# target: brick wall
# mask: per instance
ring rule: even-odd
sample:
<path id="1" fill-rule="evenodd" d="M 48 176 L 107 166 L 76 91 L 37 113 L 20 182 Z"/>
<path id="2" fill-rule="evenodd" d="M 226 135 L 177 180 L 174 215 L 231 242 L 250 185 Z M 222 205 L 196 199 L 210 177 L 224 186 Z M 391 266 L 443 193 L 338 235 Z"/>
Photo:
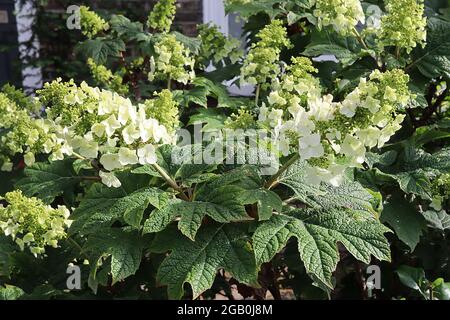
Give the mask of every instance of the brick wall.
<path id="1" fill-rule="evenodd" d="M 38 16 L 35 31 L 40 41 L 40 58 L 38 62 L 42 68 L 44 81 L 48 81 L 60 76 L 66 79 L 73 78 L 78 81 L 84 80 L 88 78 L 88 74 L 86 66 L 84 62 L 80 61 L 74 53 L 74 48 L 77 42 L 83 39 L 79 31 L 71 31 L 66 28 L 65 16 L 66 8 L 71 5 L 87 5 L 97 12 L 110 14 L 112 13 L 125 15 L 133 21 L 138 21 L 145 23 L 150 12 L 157 0 L 50 0 L 46 6 L 38 6 Z M 177 0 L 177 12 L 173 28 L 178 31 L 190 36 L 196 36 L 196 25 L 202 22 L 203 13 L 202 10 L 202 0 Z"/>
<path id="2" fill-rule="evenodd" d="M 157 0 L 117 0 L 97 1 L 93 0 L 91 1 L 71 1 L 71 4 L 77 4 L 77 2 L 88 5 L 95 10 L 106 10 L 110 12 L 120 12 L 126 16 L 137 15 L 138 21 L 145 22 L 149 12 L 150 12 Z M 177 12 L 174 25 L 179 31 L 191 36 L 196 34 L 196 25 L 202 22 L 202 0 L 177 0 Z M 49 0 L 46 10 L 56 13 L 62 13 L 66 10 L 67 1 L 53 0 Z"/>

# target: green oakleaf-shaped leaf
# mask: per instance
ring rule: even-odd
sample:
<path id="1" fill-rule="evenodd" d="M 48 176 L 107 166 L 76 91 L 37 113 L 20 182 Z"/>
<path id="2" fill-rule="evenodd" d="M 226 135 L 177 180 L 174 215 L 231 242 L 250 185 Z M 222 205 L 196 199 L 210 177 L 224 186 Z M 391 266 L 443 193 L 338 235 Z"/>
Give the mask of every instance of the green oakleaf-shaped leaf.
<path id="1" fill-rule="evenodd" d="M 425 220 L 423 217 L 414 206 L 404 198 L 400 196 L 394 196 L 388 200 L 387 204 L 385 204 L 380 218 L 383 223 L 387 222 L 394 230 L 399 239 L 407 245 L 408 245 L 412 252 L 418 243 L 419 243 L 422 232 L 426 227 Z"/>
<path id="2" fill-rule="evenodd" d="M 383 166 L 383 167 L 392 165 L 396 160 L 398 155 L 397 151 L 391 150 L 380 154 L 369 152 L 366 155 L 366 163 L 371 169 L 376 165 Z"/>
<path id="3" fill-rule="evenodd" d="M 20 288 L 15 286 L 9 285 L 5 285 L 4 287 L 0 286 L 0 300 L 16 300 L 23 296 L 26 293 Z"/>
<path id="4" fill-rule="evenodd" d="M 181 217 L 178 226 L 181 232 L 192 240 L 194 240 L 197 232 L 205 216 L 208 216 L 218 222 L 225 223 L 236 221 L 242 221 L 251 219 L 247 214 L 245 208 L 239 201 L 239 196 L 243 190 L 239 187 L 230 185 L 214 189 L 210 189 L 206 192 L 199 194 L 193 202 L 182 201 L 177 199 L 170 201 L 168 205 L 161 209 L 153 212 L 145 223 L 144 228 L 144 232 L 148 233 L 153 232 L 158 232 L 162 230 L 177 217 Z"/>
<path id="5" fill-rule="evenodd" d="M 207 89 L 202 87 L 196 87 L 191 90 L 177 90 L 173 92 L 174 98 L 174 100 L 178 102 L 181 106 L 185 107 L 189 107 L 192 104 L 196 104 L 205 108 L 207 108 L 208 93 L 209 93 Z"/>
<path id="6" fill-rule="evenodd" d="M 446 211 L 442 210 L 438 212 L 429 210 L 422 213 L 427 222 L 430 227 L 442 231 L 450 229 L 450 216 Z"/>
<path id="7" fill-rule="evenodd" d="M 441 76 L 450 77 L 450 40 L 448 36 L 450 29 L 450 22 L 437 18 L 432 17 L 428 19 L 427 37 L 425 49 L 418 47 L 413 53 L 414 62 L 410 65 L 417 67 L 420 72 L 425 76 L 429 78 L 436 78 Z"/>
<path id="8" fill-rule="evenodd" d="M 142 239 L 136 231 L 128 232 L 119 229 L 107 229 L 90 236 L 83 249 L 85 251 L 89 253 L 92 258 L 91 264 L 90 283 L 96 283 L 95 280 L 100 259 L 105 259 L 111 255 L 110 268 L 113 284 L 124 279 L 133 274 L 137 271 L 141 262 L 142 256 L 143 243 Z"/>
<path id="9" fill-rule="evenodd" d="M 230 2 L 226 4 L 225 9 L 226 13 L 232 13 L 237 12 L 242 18 L 246 19 L 257 14 L 258 13 L 263 12 L 272 17 L 278 16 L 276 15 L 283 11 L 282 10 L 274 7 L 275 4 L 283 2 L 279 0 L 259 0 L 261 1 Z"/>
<path id="10" fill-rule="evenodd" d="M 224 85 L 220 84 L 223 81 L 217 81 L 215 82 L 209 79 L 202 77 L 197 77 L 193 82 L 194 88 L 182 91 L 180 90 L 175 91 L 174 98 L 179 102 L 181 106 L 188 107 L 193 103 L 208 108 L 208 97 L 211 97 L 217 100 L 217 106 L 220 107 L 235 109 L 245 104 L 246 98 L 231 97 Z M 208 77 L 212 75 L 207 74 Z"/>
<path id="11" fill-rule="evenodd" d="M 410 193 L 418 195 L 424 199 L 432 200 L 431 191 L 431 182 L 427 175 L 425 171 L 420 169 L 413 171 L 403 172 L 395 175 L 396 179 L 398 182 L 401 189 L 406 193 Z"/>
<path id="12" fill-rule="evenodd" d="M 193 298 L 197 298 L 200 294 L 211 287 L 215 278 L 218 269 L 223 268 L 230 273 L 238 281 L 255 287 L 259 287 L 257 280 L 257 272 L 254 255 L 252 251 L 248 234 L 248 226 L 244 224 L 228 224 L 222 225 L 213 223 L 205 226 L 200 229 L 195 242 L 185 241 L 173 228 L 157 235 L 152 247 L 155 252 L 161 252 L 171 251 L 170 255 L 163 261 L 158 270 L 157 278 L 160 283 L 168 286 L 168 294 L 170 299 L 179 299 L 183 297 L 183 285 L 188 282 L 192 288 Z"/>
<path id="13" fill-rule="evenodd" d="M 199 187 L 194 196 L 195 199 L 191 202 L 184 201 L 177 199 L 171 201 L 167 206 L 162 209 L 153 211 L 144 226 L 144 232 L 150 233 L 154 232 L 158 232 L 166 228 L 175 218 L 180 217 L 178 226 L 182 233 L 194 241 L 197 230 L 201 225 L 204 218 L 207 216 L 218 222 L 225 223 L 249 220 L 251 219 L 246 210 L 245 205 L 250 204 L 258 204 L 259 220 L 265 220 L 269 218 L 274 210 L 281 212 L 282 202 L 278 195 L 271 191 L 265 189 L 261 186 L 263 182 L 253 167 L 249 166 L 242 166 L 217 177 Z"/>
<path id="14" fill-rule="evenodd" d="M 99 37 L 94 39 L 89 39 L 83 42 L 77 47 L 77 51 L 83 54 L 87 58 L 91 58 L 96 62 L 94 63 L 102 65 L 106 64 L 108 57 L 118 57 L 120 53 L 126 49 L 125 44 L 122 40 L 118 39 L 113 39 L 105 37 Z"/>
<path id="15" fill-rule="evenodd" d="M 257 265 L 270 261 L 286 244 L 291 237 L 297 238 L 300 257 L 304 263 L 306 269 L 313 279 L 332 289 L 332 275 L 339 260 L 339 253 L 337 247 L 338 242 L 342 243 L 347 250 L 357 259 L 366 263 L 370 263 L 371 255 L 380 260 L 390 261 L 390 253 L 389 244 L 383 233 L 391 231 L 381 224 L 378 220 L 344 210 L 333 209 L 320 211 L 308 210 L 294 210 L 288 214 L 274 215 L 271 219 L 260 224 L 253 236 L 253 243 Z"/>
<path id="16" fill-rule="evenodd" d="M 192 125 L 196 123 L 206 124 L 202 127 L 202 131 L 205 132 L 219 130 L 223 128 L 225 124 L 226 116 L 215 109 L 199 109 L 198 112 L 190 117 L 188 125 Z"/>
<path id="17" fill-rule="evenodd" d="M 271 217 L 274 210 L 278 212 L 282 212 L 282 201 L 280 197 L 276 193 L 269 190 L 262 188 L 257 189 L 253 189 L 242 191 L 239 196 L 239 201 L 243 204 L 257 204 L 258 208 L 258 217 L 260 221 L 267 220 Z"/>
<path id="18" fill-rule="evenodd" d="M 302 53 L 309 57 L 316 57 L 324 55 L 334 55 L 344 66 L 351 65 L 360 57 L 360 53 L 362 48 L 355 38 L 344 38 L 336 36 L 336 34 L 323 31 L 313 32 L 311 41 Z"/>
<path id="19" fill-rule="evenodd" d="M 415 149 L 408 153 L 407 160 L 404 165 L 404 169 L 407 171 L 420 170 L 418 169 L 429 170 L 437 170 L 443 173 L 450 172 L 450 148 L 444 148 L 439 151 L 432 154 L 428 153 L 421 149 Z"/>
<path id="20" fill-rule="evenodd" d="M 58 196 L 66 192 L 70 193 L 75 185 L 81 181 L 81 179 L 75 175 L 73 168 L 73 160 L 65 160 L 63 161 L 56 161 L 49 163 L 37 163 L 32 166 L 25 168 L 24 172 L 25 177 L 18 181 L 15 186 L 23 191 L 24 194 L 28 196 L 37 196 L 45 202 L 50 203 Z"/>
<path id="21" fill-rule="evenodd" d="M 201 40 L 195 37 L 190 37 L 183 34 L 179 32 L 175 31 L 173 33 L 178 41 L 181 43 L 187 48 L 194 54 L 198 54 L 201 44 Z"/>
<path id="22" fill-rule="evenodd" d="M 325 209 L 342 207 L 374 213 L 373 204 L 375 200 L 372 194 L 362 187 L 361 183 L 345 180 L 339 187 L 335 187 L 323 183 L 319 186 L 311 185 L 306 182 L 305 175 L 305 171 L 308 164 L 300 160 L 290 166 L 288 170 L 284 173 L 280 179 L 280 183 L 285 185 L 294 191 L 296 197 L 301 201 L 314 208 L 325 208 Z"/>
<path id="23" fill-rule="evenodd" d="M 150 203 L 154 208 L 161 208 L 168 202 L 168 195 L 160 189 L 150 187 L 146 187 L 148 180 L 146 176 L 138 175 L 131 175 L 124 173 L 117 175 L 123 186 L 117 188 L 110 188 L 101 184 L 95 184 L 90 188 L 88 192 L 72 215 L 74 222 L 71 227 L 71 232 L 91 232 L 102 227 L 111 225 L 113 222 L 123 218 L 131 226 L 138 227 L 142 219 L 143 213 Z"/>
<path id="24" fill-rule="evenodd" d="M 118 35 L 120 37 L 124 36 L 127 39 L 134 39 L 143 32 L 143 27 L 142 23 L 138 22 L 131 22 L 129 19 L 122 15 L 113 15 L 109 22 L 111 29 L 115 31 Z"/>

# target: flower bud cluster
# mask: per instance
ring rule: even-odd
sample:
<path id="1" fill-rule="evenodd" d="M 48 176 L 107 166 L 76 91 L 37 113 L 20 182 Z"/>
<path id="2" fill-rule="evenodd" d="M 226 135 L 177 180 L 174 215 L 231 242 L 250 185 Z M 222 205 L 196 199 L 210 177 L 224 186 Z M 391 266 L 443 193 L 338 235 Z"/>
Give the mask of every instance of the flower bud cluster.
<path id="1" fill-rule="evenodd" d="M 58 247 L 58 242 L 67 236 L 66 229 L 70 226 L 72 221 L 69 220 L 70 212 L 65 206 L 59 206 L 55 209 L 48 205 L 44 204 L 41 200 L 34 197 L 31 198 L 24 196 L 20 190 L 16 190 L 8 193 L 3 197 L 0 198 L 9 204 L 5 207 L 0 204 L 0 228 L 5 236 L 10 236 L 18 244 L 22 251 L 27 247 L 36 256 L 44 254 L 46 245 L 56 248 Z"/>
<path id="2" fill-rule="evenodd" d="M 241 71 L 241 83 L 246 83 L 256 85 L 261 85 L 261 89 L 266 89 L 270 86 L 269 82 L 272 82 L 280 72 L 280 54 L 282 49 L 291 46 L 290 41 L 287 36 L 287 31 L 281 20 L 274 20 L 262 29 L 257 35 L 259 42 L 253 43 L 244 61 Z"/>
<path id="3" fill-rule="evenodd" d="M 381 18 L 381 28 L 379 40 L 379 43 L 382 47 L 387 46 L 394 46 L 398 48 L 404 48 L 408 53 L 419 44 L 423 46 L 425 45 L 426 37 L 426 29 L 427 21 L 424 15 L 424 5 L 423 0 L 386 0 L 386 6 L 387 14 Z"/>
<path id="4" fill-rule="evenodd" d="M 99 32 L 106 31 L 110 28 L 109 24 L 102 18 L 94 12 L 90 10 L 90 8 L 85 6 L 81 6 L 80 9 L 80 16 L 81 14 L 80 21 L 82 34 L 91 39 L 96 36 Z"/>
<path id="5" fill-rule="evenodd" d="M 169 32 L 175 16 L 176 10 L 176 6 L 175 4 L 176 0 L 159 0 L 155 5 L 153 9 L 149 15 L 147 25 L 152 28 L 161 32 Z"/>
<path id="6" fill-rule="evenodd" d="M 226 58 L 230 59 L 231 63 L 235 63 L 243 56 L 243 52 L 240 48 L 241 42 L 237 39 L 231 37 L 227 37 L 221 33 L 215 25 L 202 24 L 198 26 L 199 36 L 201 43 L 200 51 L 197 59 L 198 63 L 204 67 L 207 67 L 211 61 L 216 64 L 222 61 Z"/>
<path id="7" fill-rule="evenodd" d="M 358 23 L 365 23 L 365 17 L 360 0 L 315 0 L 315 9 L 313 10 L 313 14 L 318 20 L 318 28 L 330 26 L 338 33 L 345 36 L 351 34 Z"/>

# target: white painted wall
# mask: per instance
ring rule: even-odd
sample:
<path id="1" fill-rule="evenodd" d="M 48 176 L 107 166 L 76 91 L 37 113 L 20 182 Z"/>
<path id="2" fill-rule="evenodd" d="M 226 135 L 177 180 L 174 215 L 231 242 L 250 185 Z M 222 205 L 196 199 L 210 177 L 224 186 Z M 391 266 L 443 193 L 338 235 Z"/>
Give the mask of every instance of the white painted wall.
<path id="1" fill-rule="evenodd" d="M 228 36 L 229 28 L 228 18 L 225 14 L 223 0 L 203 0 L 203 23 L 207 23 L 211 22 L 219 27 L 222 33 Z"/>
<path id="2" fill-rule="evenodd" d="M 36 39 L 34 43 L 34 49 L 30 52 L 26 52 L 24 42 L 29 41 L 32 37 L 31 27 L 33 23 L 35 12 L 31 4 L 27 2 L 24 6 L 20 6 L 16 0 L 15 5 L 16 17 L 18 33 L 19 53 L 21 59 L 27 59 L 28 56 L 35 57 L 39 57 L 39 43 Z M 22 69 L 23 86 L 26 91 L 31 93 L 34 90 L 42 87 L 42 73 L 40 68 L 34 67 L 26 67 Z"/>
<path id="3" fill-rule="evenodd" d="M 203 0 L 203 23 L 208 23 L 209 22 L 218 26 L 222 33 L 228 36 L 230 28 L 230 18 L 225 13 L 224 7 L 223 0 Z M 223 83 L 228 86 L 228 90 L 231 94 L 238 95 L 248 96 L 252 95 L 255 90 L 255 87 L 251 85 L 246 85 L 239 87 L 234 84 L 230 84 L 237 79 L 233 79 L 227 83 Z"/>

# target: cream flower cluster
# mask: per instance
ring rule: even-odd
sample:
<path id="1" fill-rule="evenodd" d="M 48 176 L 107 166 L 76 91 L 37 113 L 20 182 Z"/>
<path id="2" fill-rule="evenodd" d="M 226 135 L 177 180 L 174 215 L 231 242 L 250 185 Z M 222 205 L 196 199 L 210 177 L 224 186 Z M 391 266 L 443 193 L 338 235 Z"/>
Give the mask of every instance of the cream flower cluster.
<path id="1" fill-rule="evenodd" d="M 26 245 L 35 256 L 45 254 L 45 247 L 50 246 L 56 248 L 59 240 L 63 239 L 67 236 L 66 229 L 70 226 L 72 221 L 69 220 L 70 212 L 65 206 L 59 206 L 55 209 L 48 205 L 46 205 L 39 199 L 33 197 L 31 198 L 25 197 L 19 189 L 8 193 L 4 197 L 0 197 L 0 200 L 5 200 L 9 205 L 5 207 L 0 204 L 0 228 L 5 236 L 10 236 L 20 247 L 23 252 Z"/>
<path id="2" fill-rule="evenodd" d="M 110 91 L 89 87 L 85 82 L 78 87 L 73 85 L 63 98 L 65 106 L 56 115 L 51 107 L 49 112 L 55 125 L 59 127 L 61 147 L 61 153 L 51 155 L 57 159 L 62 159 L 64 155 L 70 156 L 74 155 L 93 160 L 98 158 L 104 170 L 99 173 L 104 184 L 114 187 L 120 187 L 120 182 L 114 175 L 112 171 L 124 168 L 129 165 L 142 164 L 152 164 L 156 163 L 155 147 L 159 144 L 173 143 L 173 128 L 168 129 L 156 119 L 150 116 L 154 111 L 150 108 L 154 105 L 161 105 L 160 98 L 166 104 L 171 97 L 166 94 L 157 95 L 153 104 L 140 104 L 136 106 L 128 99 Z M 79 106 L 86 107 L 79 119 L 69 126 L 63 121 L 66 111 L 75 110 Z M 90 120 L 89 127 L 85 126 Z M 81 129 L 79 123 L 83 123 Z"/>
<path id="3" fill-rule="evenodd" d="M 55 129 L 58 134 L 56 139 L 47 142 L 47 148 L 54 150 L 50 157 L 51 160 L 60 160 L 67 156 L 76 156 L 91 160 L 98 159 L 104 169 L 99 173 L 103 183 L 111 187 L 120 187 L 120 182 L 112 171 L 136 164 L 156 164 L 156 156 L 155 149 L 158 144 L 172 143 L 174 139 L 174 127 L 168 128 L 151 116 L 157 114 L 154 107 L 161 107 L 161 115 L 170 114 L 172 127 L 178 125 L 176 109 L 178 105 L 173 102 L 171 93 L 164 92 L 155 95 L 154 101 L 148 101 L 144 104 L 134 105 L 130 100 L 110 91 L 91 87 L 83 82 L 79 87 L 72 82 L 65 83 L 58 79 L 53 82 L 45 85 L 43 90 L 39 90 L 39 99 L 47 108 L 47 114 Z"/>
<path id="4" fill-rule="evenodd" d="M 114 73 L 103 65 L 96 64 L 92 58 L 89 58 L 87 61 L 89 68 L 94 80 L 100 85 L 104 86 L 106 88 L 117 92 L 120 94 L 128 94 L 128 89 L 127 85 L 123 84 L 123 79 L 121 75 Z"/>
<path id="5" fill-rule="evenodd" d="M 360 0 L 315 0 L 315 8 L 313 11 L 313 15 L 319 20 L 317 25 L 320 30 L 323 27 L 332 26 L 334 30 L 342 35 L 347 35 L 351 34 L 358 23 L 365 23 L 365 17 Z"/>
<path id="6" fill-rule="evenodd" d="M 175 0 L 159 0 L 155 5 L 153 9 L 149 15 L 147 25 L 152 28 L 159 31 L 164 32 L 169 32 L 176 12 L 176 7 Z"/>
<path id="7" fill-rule="evenodd" d="M 20 108 L 4 94 L 0 92 L 0 171 L 12 171 L 14 165 L 13 160 L 17 154 L 24 154 L 25 165 L 32 165 L 35 161 L 35 154 L 40 153 L 54 151 L 48 144 L 48 140 L 57 139 L 51 121 L 33 118 L 28 111 Z"/>
<path id="8" fill-rule="evenodd" d="M 261 125 L 270 128 L 273 138 L 277 139 L 281 154 L 286 156 L 293 152 L 298 152 L 301 159 L 306 161 L 311 165 L 307 172 L 307 179 L 312 183 L 316 184 L 324 181 L 333 185 L 338 185 L 342 180 L 345 168 L 359 166 L 364 163 L 367 150 L 374 147 L 382 147 L 401 126 L 404 116 L 396 113 L 399 108 L 404 108 L 408 103 L 411 97 L 407 85 L 409 78 L 400 70 L 394 70 L 383 73 L 377 71 L 372 72 L 369 79 L 361 78 L 358 86 L 341 101 L 336 101 L 332 94 L 322 95 L 314 78 L 310 75 L 293 80 L 292 75 L 283 75 L 281 82 L 275 82 L 267 99 L 268 105 L 263 104 L 259 111 L 259 121 Z M 315 71 L 310 66 L 302 71 L 310 73 Z M 300 69 L 297 67 L 288 68 L 288 73 Z"/>
<path id="9" fill-rule="evenodd" d="M 257 35 L 259 42 L 253 43 L 244 61 L 241 71 L 241 83 L 246 83 L 255 85 L 259 84 L 264 90 L 269 86 L 267 83 L 273 81 L 280 72 L 280 63 L 279 61 L 281 50 L 286 47 L 290 47 L 291 43 L 287 37 L 287 31 L 281 20 L 273 20 L 270 24 L 266 25 Z"/>
<path id="10" fill-rule="evenodd" d="M 104 169 L 99 174 L 104 184 L 117 188 L 121 184 L 112 171 L 136 164 L 156 164 L 156 147 L 160 144 L 174 143 L 175 130 L 178 125 L 178 105 L 173 99 L 172 93 L 167 90 L 155 94 L 155 98 L 135 107 L 130 100 L 110 91 L 88 86 L 84 81 L 79 87 L 73 81 L 65 82 L 58 79 L 50 83 L 46 83 L 43 89 L 38 91 L 37 101 L 46 109 L 47 119 L 32 119 L 25 110 L 21 110 L 4 95 L 0 93 L 0 130 L 5 130 L 0 148 L 2 158 L 0 158 L 2 170 L 10 171 L 13 167 L 12 158 L 17 154 L 24 153 L 25 165 L 33 165 L 37 153 L 50 154 L 49 160 L 62 160 L 66 156 L 75 156 L 90 160 L 98 160 Z"/>
<path id="11" fill-rule="evenodd" d="M 83 34 L 89 38 L 92 38 L 98 34 L 99 32 L 106 31 L 110 28 L 109 24 L 102 18 L 94 12 L 89 9 L 91 8 L 84 6 L 80 6 L 80 18 L 81 30 Z"/>
<path id="12" fill-rule="evenodd" d="M 387 15 L 383 16 L 381 20 L 381 33 L 379 39 L 380 46 L 395 46 L 399 48 L 405 48 L 408 53 L 419 44 L 424 45 L 426 40 L 426 29 L 427 21 L 424 15 L 424 7 L 423 0 L 386 0 L 386 5 Z"/>
<path id="13" fill-rule="evenodd" d="M 149 81 L 153 81 L 155 78 L 160 78 L 174 80 L 184 84 L 186 84 L 195 78 L 194 66 L 195 62 L 190 54 L 190 50 L 177 40 L 175 35 L 171 34 L 163 34 L 154 47 L 157 56 L 151 58 L 151 71 L 148 75 Z"/>
<path id="14" fill-rule="evenodd" d="M 199 34 L 198 38 L 201 40 L 201 44 L 200 51 L 196 60 L 203 67 L 208 67 L 211 61 L 215 64 L 222 62 L 226 58 L 230 59 L 231 63 L 236 63 L 243 55 L 243 50 L 240 49 L 241 43 L 239 40 L 232 37 L 227 37 L 219 31 L 216 25 L 202 24 L 197 27 Z"/>

